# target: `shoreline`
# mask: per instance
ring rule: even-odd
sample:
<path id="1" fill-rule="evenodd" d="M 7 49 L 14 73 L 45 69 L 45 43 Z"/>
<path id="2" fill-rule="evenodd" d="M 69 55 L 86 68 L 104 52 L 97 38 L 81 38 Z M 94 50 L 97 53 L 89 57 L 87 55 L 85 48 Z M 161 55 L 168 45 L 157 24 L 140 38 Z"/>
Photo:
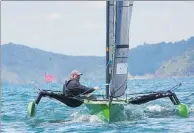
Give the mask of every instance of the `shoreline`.
<path id="1" fill-rule="evenodd" d="M 193 78 L 194 76 L 194 75 L 189 76 L 183 75 L 185 76 L 157 76 L 149 74 L 147 75 L 138 75 L 134 76 L 130 75 L 128 76 L 128 80 L 141 79 L 148 79 L 161 78 L 186 78 L 190 77 Z"/>

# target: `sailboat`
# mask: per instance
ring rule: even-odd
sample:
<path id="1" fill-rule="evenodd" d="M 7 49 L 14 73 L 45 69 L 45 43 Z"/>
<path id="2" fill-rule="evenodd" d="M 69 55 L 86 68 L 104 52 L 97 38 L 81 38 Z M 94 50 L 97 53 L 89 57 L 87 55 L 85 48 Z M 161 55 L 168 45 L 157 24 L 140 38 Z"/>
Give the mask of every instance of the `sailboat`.
<path id="1" fill-rule="evenodd" d="M 78 107 L 82 105 L 86 106 L 91 114 L 99 116 L 101 119 L 107 122 L 112 122 L 117 120 L 119 115 L 124 109 L 126 105 L 133 104 L 143 104 L 157 99 L 164 98 L 168 97 L 176 107 L 176 111 L 180 116 L 187 117 L 189 113 L 188 108 L 186 104 L 180 102 L 175 93 L 171 90 L 155 92 L 150 92 L 146 94 L 144 93 L 137 93 L 136 96 L 127 98 L 126 89 L 127 91 L 128 71 L 128 63 L 129 41 L 129 30 L 133 5 L 133 1 L 106 1 L 106 12 L 107 16 L 106 21 L 106 91 L 106 95 L 102 98 L 93 99 L 89 99 L 85 97 L 84 98 L 70 97 L 65 96 L 63 92 L 56 92 L 48 90 L 44 90 L 39 88 L 35 85 L 40 91 L 36 99 L 28 104 L 28 113 L 30 116 L 34 116 L 36 112 L 36 107 L 40 101 L 42 97 L 49 97 L 59 101 L 72 108 Z M 180 87 L 181 83 L 173 87 L 174 88 Z"/>

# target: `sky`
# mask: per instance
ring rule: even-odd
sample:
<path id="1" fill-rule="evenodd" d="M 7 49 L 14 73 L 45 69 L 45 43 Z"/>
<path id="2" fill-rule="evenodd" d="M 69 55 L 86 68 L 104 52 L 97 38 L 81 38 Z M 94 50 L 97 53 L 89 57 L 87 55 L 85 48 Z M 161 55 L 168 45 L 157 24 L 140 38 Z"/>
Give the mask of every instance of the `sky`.
<path id="1" fill-rule="evenodd" d="M 1 44 L 5 44 L 10 42 L 44 50 L 67 55 L 80 55 L 85 56 L 89 55 L 100 56 L 105 56 L 106 34 L 106 1 L 25 1 L 3 1 L 1 4 Z M 135 1 L 133 7 L 130 28 L 129 43 L 130 41 L 130 48 L 133 48 L 139 45 L 146 43 L 152 44 L 162 42 L 174 42 L 194 36 L 194 1 Z"/>

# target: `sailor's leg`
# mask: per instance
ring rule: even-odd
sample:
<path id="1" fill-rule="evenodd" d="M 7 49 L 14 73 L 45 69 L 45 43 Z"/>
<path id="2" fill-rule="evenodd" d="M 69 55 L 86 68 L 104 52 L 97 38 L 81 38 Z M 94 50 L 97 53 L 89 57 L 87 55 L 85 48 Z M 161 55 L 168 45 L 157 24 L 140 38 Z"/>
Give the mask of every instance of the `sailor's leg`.
<path id="1" fill-rule="evenodd" d="M 40 91 L 37 97 L 36 98 L 35 103 L 38 104 L 40 102 L 41 98 L 46 96 L 51 97 L 52 96 L 52 92 Z"/>

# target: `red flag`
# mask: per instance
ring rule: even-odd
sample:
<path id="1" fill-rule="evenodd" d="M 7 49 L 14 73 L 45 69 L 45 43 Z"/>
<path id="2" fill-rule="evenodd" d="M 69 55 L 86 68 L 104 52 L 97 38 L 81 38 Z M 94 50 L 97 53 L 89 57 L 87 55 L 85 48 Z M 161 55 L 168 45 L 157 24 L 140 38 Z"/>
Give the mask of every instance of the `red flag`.
<path id="1" fill-rule="evenodd" d="M 56 78 L 53 76 L 45 73 L 45 79 L 47 83 L 50 82 L 54 81 Z"/>

